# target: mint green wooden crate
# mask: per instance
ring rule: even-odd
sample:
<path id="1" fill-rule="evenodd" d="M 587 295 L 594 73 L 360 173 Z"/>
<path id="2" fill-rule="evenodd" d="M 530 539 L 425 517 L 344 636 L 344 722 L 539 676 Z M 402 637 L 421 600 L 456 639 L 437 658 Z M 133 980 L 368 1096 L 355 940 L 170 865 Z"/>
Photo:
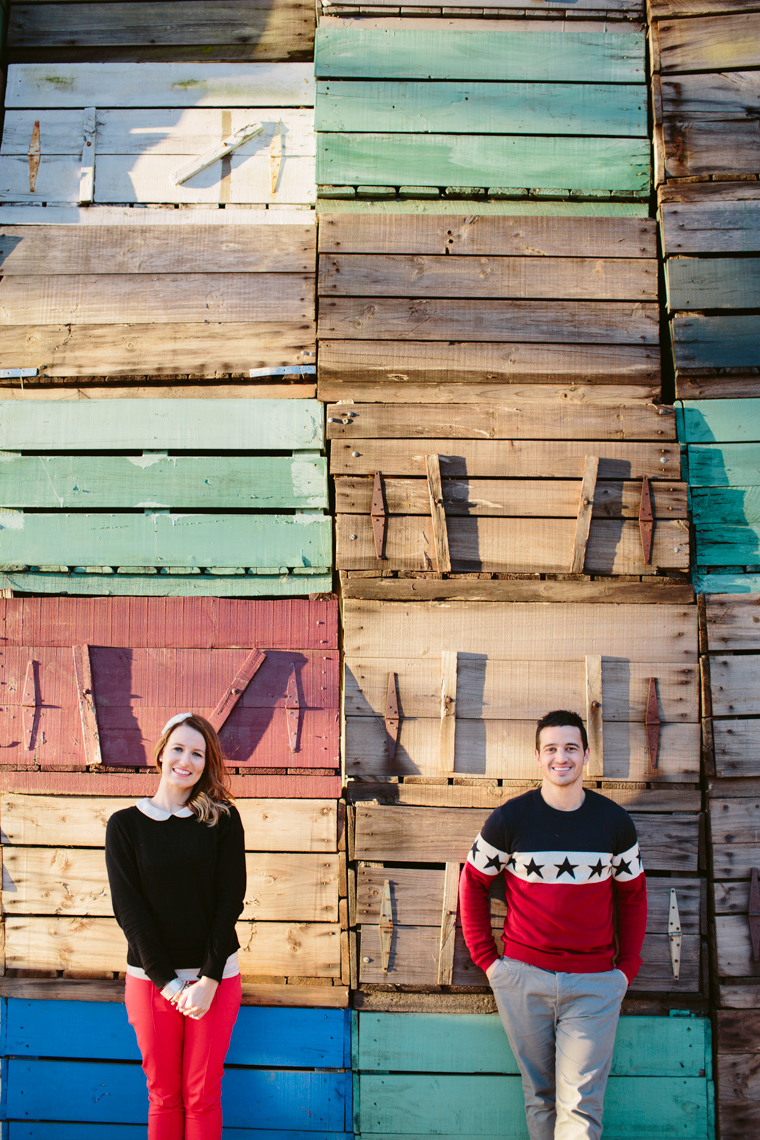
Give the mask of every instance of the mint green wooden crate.
<path id="1" fill-rule="evenodd" d="M 322 592 L 331 588 L 332 536 L 328 504 L 322 404 L 314 400 L 124 400 L 0 402 L 0 528 L 0 580 L 4 588 L 47 593 L 262 596 Z"/>
<path id="2" fill-rule="evenodd" d="M 445 1140 L 477 1136 L 479 1140 L 527 1140 L 522 1093 L 517 1067 L 497 1015 L 425 1015 L 421 1014 L 355 1013 L 352 1048 L 354 1060 L 354 1125 L 357 1135 L 378 1140 L 422 1140 L 432 1136 Z M 605 1140 L 713 1140 L 714 1120 L 710 1025 L 706 1018 L 688 1017 L 627 1017 L 620 1020 L 605 1104 Z"/>

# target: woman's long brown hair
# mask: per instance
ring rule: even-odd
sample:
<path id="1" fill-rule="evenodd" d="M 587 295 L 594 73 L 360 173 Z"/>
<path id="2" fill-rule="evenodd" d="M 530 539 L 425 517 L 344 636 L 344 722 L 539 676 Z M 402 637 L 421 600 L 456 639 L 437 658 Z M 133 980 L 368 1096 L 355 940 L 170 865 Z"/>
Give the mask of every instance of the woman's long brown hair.
<path id="1" fill-rule="evenodd" d="M 216 731 L 207 719 L 195 713 L 178 724 L 173 724 L 163 732 L 156 744 L 154 751 L 155 765 L 158 771 L 162 772 L 162 754 L 174 730 L 184 725 L 196 730 L 204 737 L 206 747 L 205 766 L 200 778 L 193 787 L 186 805 L 193 811 L 199 820 L 214 827 L 222 813 L 229 815 L 229 805 L 235 801 L 228 787 L 229 776 L 226 768 L 225 755 Z"/>

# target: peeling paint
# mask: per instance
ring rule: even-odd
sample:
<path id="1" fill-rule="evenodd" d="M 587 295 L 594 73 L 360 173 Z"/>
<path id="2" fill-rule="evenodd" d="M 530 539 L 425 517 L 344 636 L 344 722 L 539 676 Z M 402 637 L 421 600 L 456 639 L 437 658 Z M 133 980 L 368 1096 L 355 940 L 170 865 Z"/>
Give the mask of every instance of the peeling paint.
<path id="1" fill-rule="evenodd" d="M 4 529 L 13 530 L 23 530 L 25 524 L 23 511 L 4 510 L 0 510 L 0 530 Z"/>
<path id="2" fill-rule="evenodd" d="M 155 464 L 160 462 L 163 457 L 159 456 L 149 456 L 131 457 L 127 457 L 129 462 L 136 466 L 145 469 Z"/>

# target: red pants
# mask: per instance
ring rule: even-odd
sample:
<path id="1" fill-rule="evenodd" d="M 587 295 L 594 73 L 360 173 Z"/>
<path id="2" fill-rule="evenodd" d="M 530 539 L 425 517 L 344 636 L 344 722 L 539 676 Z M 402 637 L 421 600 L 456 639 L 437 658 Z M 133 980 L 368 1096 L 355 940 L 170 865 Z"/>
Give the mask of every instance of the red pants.
<path id="1" fill-rule="evenodd" d="M 147 1080 L 149 1096 L 148 1140 L 220 1140 L 222 1133 L 221 1087 L 224 1061 L 241 1001 L 242 989 L 240 975 L 221 981 L 209 1011 L 197 1021 L 182 1014 L 163 997 L 152 982 L 127 975 L 125 998 L 129 1021 L 135 1030 Z"/>

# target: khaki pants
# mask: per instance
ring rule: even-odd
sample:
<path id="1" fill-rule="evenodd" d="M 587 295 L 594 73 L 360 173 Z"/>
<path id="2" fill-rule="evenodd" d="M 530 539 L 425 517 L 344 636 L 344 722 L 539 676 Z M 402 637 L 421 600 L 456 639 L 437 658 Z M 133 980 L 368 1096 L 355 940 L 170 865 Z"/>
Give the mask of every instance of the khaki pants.
<path id="1" fill-rule="evenodd" d="M 507 957 L 498 960 L 490 980 L 501 1019 L 521 1071 L 528 1130 L 531 1140 L 597 1140 L 601 1137 L 604 1094 L 610 1067 L 621 1003 L 627 988 L 627 979 L 621 970 L 585 974 L 547 971 Z"/>

